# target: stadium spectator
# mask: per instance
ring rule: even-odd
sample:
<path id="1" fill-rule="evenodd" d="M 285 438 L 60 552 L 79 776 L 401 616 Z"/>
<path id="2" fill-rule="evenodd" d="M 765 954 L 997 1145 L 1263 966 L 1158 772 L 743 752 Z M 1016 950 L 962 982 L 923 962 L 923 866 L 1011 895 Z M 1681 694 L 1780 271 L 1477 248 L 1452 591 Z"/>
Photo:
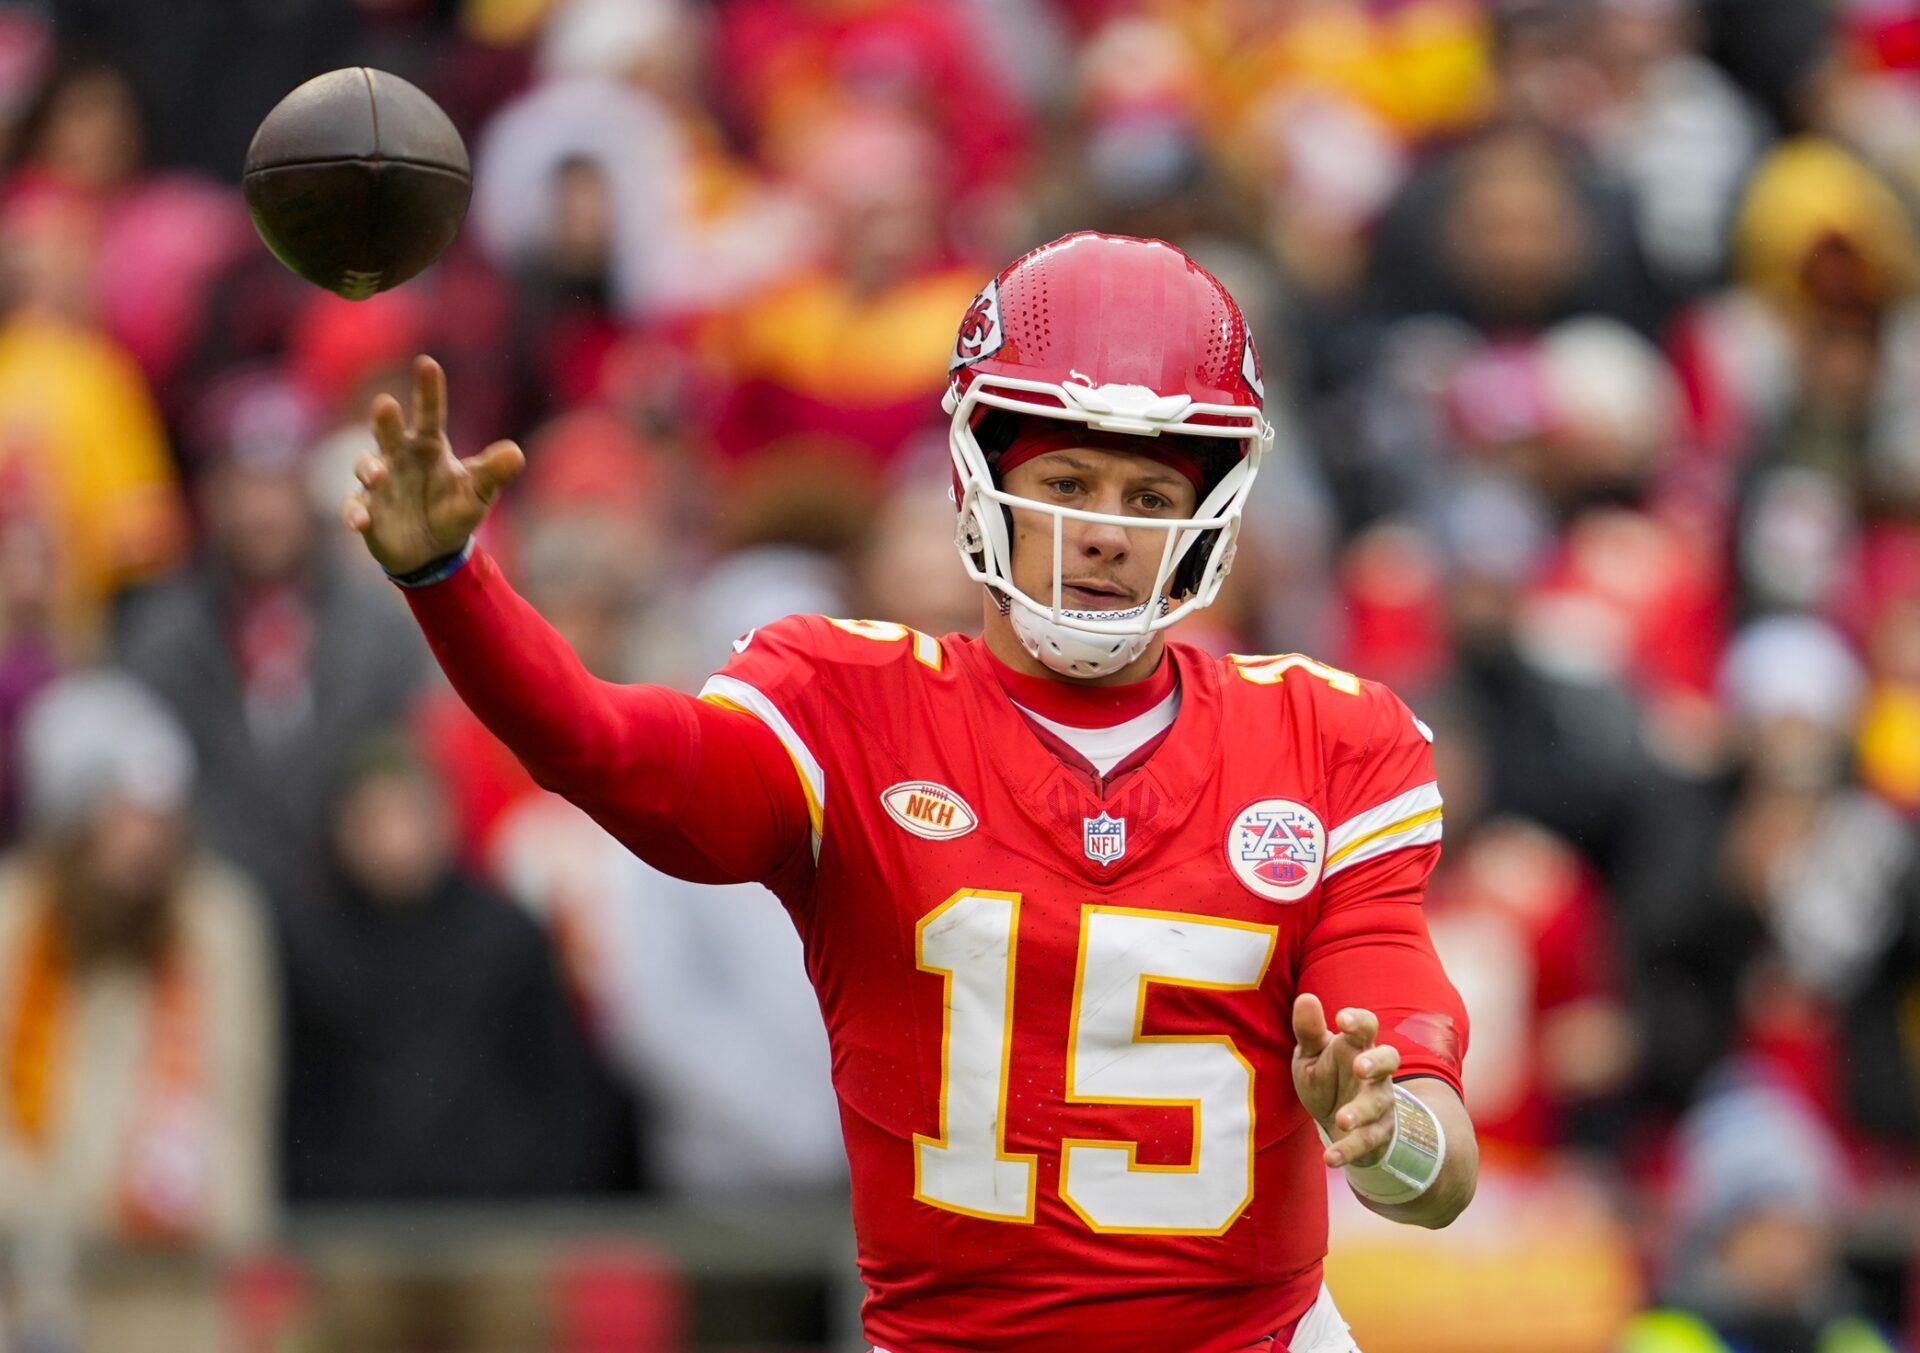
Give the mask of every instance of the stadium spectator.
<path id="1" fill-rule="evenodd" d="M 1619 1353 L 1894 1353 L 1894 1344 L 1863 1315 L 1861 1298 L 1843 1267 L 1836 1225 L 1851 1182 L 1839 1144 L 1806 1106 L 1754 1068 L 1734 1064 L 1719 1071 L 1681 1127 L 1674 1241 L 1661 1305 L 1634 1321 L 1622 1338 Z"/>
<path id="2" fill-rule="evenodd" d="M 1510 5 L 1500 25 L 1500 77 L 1508 116 L 1543 127 L 1582 146 L 1600 171 L 1626 194 L 1634 236 L 1661 289 L 1678 300 L 1718 280 L 1727 252 L 1728 228 L 1738 192 L 1767 134 L 1764 122 L 1726 74 L 1697 53 L 1703 35 L 1694 0 L 1594 0 L 1576 5 Z"/>
<path id="3" fill-rule="evenodd" d="M 184 0 L 161 9 L 137 0 L 51 0 L 47 5 L 62 52 L 103 55 L 129 72 L 139 99 L 152 109 L 151 129 L 158 157 L 165 163 L 190 167 L 232 183 L 238 176 L 242 153 L 260 116 L 288 91 L 315 73 L 350 63 L 362 35 L 356 0 L 324 0 L 236 11 L 223 0 Z"/>
<path id="4" fill-rule="evenodd" d="M 974 586 L 955 565 L 943 529 L 952 519 L 952 505 L 941 479 L 915 477 L 899 484 L 881 506 L 857 555 L 852 581 L 852 607 L 860 616 L 885 618 L 931 634 L 972 633 L 979 627 L 978 602 Z"/>
<path id="5" fill-rule="evenodd" d="M 1477 1109 L 1476 1130 L 1497 1159 L 1536 1169 L 1568 1146 L 1604 1156 L 1614 1149 L 1635 1071 L 1640 1034 L 1627 1001 L 1612 907 L 1593 869 L 1570 845 L 1536 823 L 1516 816 L 1485 818 L 1486 773 L 1474 740 L 1444 699 L 1433 709 L 1438 768 L 1457 830 L 1429 891 L 1428 911 L 1435 947 L 1454 975 L 1471 1018 L 1491 1034 L 1472 1047 L 1463 1072 Z"/>
<path id="6" fill-rule="evenodd" d="M 15 5 L 0 11 L 0 159 L 10 159 L 21 120 L 37 94 L 55 55 L 53 38 L 46 16 L 33 8 Z"/>
<path id="7" fill-rule="evenodd" d="M 1777 145 L 1761 163 L 1744 195 L 1732 238 L 1735 285 L 1681 315 L 1670 342 L 1686 392 L 1696 496 L 1718 514 L 1717 530 L 1738 533 L 1744 600 L 1755 609 L 1821 609 L 1830 604 L 1861 500 L 1863 456 L 1886 354 L 1913 325 L 1912 297 L 1920 269 L 1920 242 L 1907 207 L 1867 165 L 1835 142 L 1803 137 Z"/>
<path id="8" fill-rule="evenodd" d="M 59 631 L 79 650 L 98 642 L 111 599 L 121 589 L 151 579 L 179 560 L 187 544 L 186 522 L 165 433 L 151 390 L 130 356 L 96 328 L 96 280 L 93 273 L 93 220 L 86 208 L 62 193 L 27 192 L 0 205 L 0 408 L 0 455 L 21 498 L 48 523 L 56 562 Z"/>
<path id="9" fill-rule="evenodd" d="M 831 442 L 885 463 L 898 455 L 915 435 L 935 425 L 953 314 L 963 314 L 982 281 L 980 271 L 955 259 L 944 214 L 950 208 L 940 144 L 929 128 L 907 113 L 870 107 L 840 112 L 789 131 L 792 170 L 823 219 L 826 253 L 819 264 L 745 301 L 703 335 L 703 345 L 731 379 L 732 393 L 715 435 L 722 452 L 745 457 L 782 442 Z"/>
<path id="10" fill-rule="evenodd" d="M 282 917 L 288 1044 L 284 1184 L 290 1199 L 394 1203 L 406 1200 L 554 1197 L 604 1192 L 634 1182 L 633 1149 L 624 1103 L 600 1069 L 568 998 L 554 951 L 529 916 L 457 865 L 442 794 L 403 738 L 358 736 L 330 806 L 326 894 Z"/>
<path id="11" fill-rule="evenodd" d="M 195 565 L 130 608 L 118 647 L 125 664 L 159 694 L 187 729 L 200 763 L 195 805 L 211 845 L 246 868 L 279 907 L 293 906 L 321 875 L 327 792 L 357 734 L 399 718 L 424 680 L 425 653 L 390 597 L 341 570 L 311 505 L 305 442 L 311 426 L 286 387 L 269 376 L 238 376 L 210 411 L 200 503 L 207 536 Z"/>
<path id="12" fill-rule="evenodd" d="M 722 9 L 711 68 L 717 82 L 720 108 L 749 139 L 778 162 L 781 140 L 795 130 L 835 121 L 852 105 L 878 106 L 875 111 L 925 116 L 939 147 L 938 163 L 963 192 L 1000 182 L 1015 171 L 1025 140 L 1022 88 L 1014 73 L 994 61 L 995 46 L 982 38 L 987 25 L 1019 21 L 1018 13 L 1032 2 L 947 4 L 932 0 L 887 0 L 849 5 L 807 0 L 745 0 Z"/>
<path id="13" fill-rule="evenodd" d="M 277 998 L 263 914 L 250 883 L 197 848 L 186 826 L 194 771 L 191 745 L 163 706 L 135 682 L 107 671 L 88 671 L 55 682 L 27 708 L 20 733 L 27 835 L 0 866 L 0 1029 L 4 1029 L 5 1112 L 0 1114 L 0 1230 L 14 1238 L 46 1233 L 128 1243 L 232 1248 L 262 1237 L 273 1215 L 273 1120 L 278 1075 Z"/>
<path id="14" fill-rule="evenodd" d="M 19 829 L 22 785 L 18 732 L 22 713 L 33 696 L 60 673 L 66 661 L 58 626 L 54 546 L 46 524 L 35 511 L 30 495 L 13 491 L 5 471 L 0 471 L 0 841 L 11 846 Z"/>
<path id="15" fill-rule="evenodd" d="M 1764 1056 L 1836 1122 L 1845 1122 L 1846 1069 L 1834 1051 L 1843 1037 L 1840 1017 L 1901 930 L 1902 884 L 1914 867 L 1916 844 L 1910 824 L 1855 783 L 1848 751 L 1864 686 L 1859 662 L 1836 632 L 1812 620 L 1778 617 L 1749 626 L 1731 644 L 1721 684 L 1734 723 L 1734 755 L 1728 770 L 1667 802 L 1668 826 L 1659 864 L 1648 861 L 1622 896 L 1622 921 L 1632 953 L 1644 1028 L 1657 1017 L 1662 1036 L 1648 1041 L 1649 1094 L 1688 1096 L 1711 1065 L 1743 1047 Z"/>
<path id="16" fill-rule="evenodd" d="M 544 792 L 509 809 L 495 833 L 494 865 L 515 895 L 539 915 L 572 959 L 571 967 L 609 1058 L 657 1117 L 645 1126 L 650 1176 L 666 1191 L 685 1198 L 755 1200 L 845 1187 L 847 1170 L 824 1035 L 794 924 L 771 894 L 757 884 L 712 887 L 686 883 L 645 865 L 571 804 Z"/>
<path id="17" fill-rule="evenodd" d="M 101 325 L 134 356 L 171 410 L 186 398 L 175 382 L 178 366 L 194 341 L 200 314 L 200 291 L 210 277 L 250 244 L 242 207 L 220 183 L 196 174 L 147 167 L 147 128 L 126 74 L 115 65 L 78 60 L 50 77 L 22 123 L 8 195 L 43 193 L 65 198 L 87 217 L 96 304 Z"/>
<path id="18" fill-rule="evenodd" d="M 729 157 L 698 102 L 679 97 L 681 53 L 696 40 L 692 10 L 672 0 L 571 0 L 552 11 L 543 33 L 540 82 L 496 114 L 479 145 L 475 226 L 498 266 L 518 275 L 531 303 L 586 268 L 598 273 L 613 314 L 639 318 L 685 315 L 733 300 L 788 268 L 808 239 L 792 202 L 759 184 Z M 582 220 L 588 212 L 605 214 L 605 220 Z M 601 239 L 582 240 L 589 227 Z"/>
<path id="19" fill-rule="evenodd" d="M 1382 217 L 1372 259 L 1369 308 L 1387 319 L 1436 313 L 1461 319 L 1490 337 L 1521 335 L 1577 313 L 1606 315 L 1650 331 L 1661 317 L 1636 249 L 1623 198 L 1579 157 L 1539 130 L 1515 125 L 1494 128 L 1424 166 L 1410 181 Z"/>

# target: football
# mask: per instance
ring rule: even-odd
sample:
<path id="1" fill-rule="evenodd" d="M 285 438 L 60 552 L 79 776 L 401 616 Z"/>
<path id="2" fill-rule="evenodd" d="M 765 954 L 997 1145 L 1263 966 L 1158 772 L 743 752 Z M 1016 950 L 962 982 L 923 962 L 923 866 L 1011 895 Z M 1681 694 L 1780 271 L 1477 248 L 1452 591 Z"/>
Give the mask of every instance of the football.
<path id="1" fill-rule="evenodd" d="M 334 70 L 299 85 L 269 112 L 250 141 L 243 172 L 244 196 L 256 228 L 269 249 L 298 276 L 352 300 L 360 300 L 409 280 L 434 262 L 454 239 L 464 219 L 472 189 L 470 163 L 462 138 L 443 110 L 418 87 L 395 75 L 363 67 Z"/>

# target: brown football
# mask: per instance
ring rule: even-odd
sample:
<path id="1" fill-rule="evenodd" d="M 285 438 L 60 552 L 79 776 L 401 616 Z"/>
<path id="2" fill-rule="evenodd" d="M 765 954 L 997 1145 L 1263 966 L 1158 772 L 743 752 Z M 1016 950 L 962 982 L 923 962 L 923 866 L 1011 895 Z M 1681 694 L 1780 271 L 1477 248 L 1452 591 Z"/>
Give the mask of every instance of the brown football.
<path id="1" fill-rule="evenodd" d="M 415 85 L 395 75 L 363 67 L 335 70 L 301 84 L 272 109 L 258 128 L 247 151 L 243 175 L 244 194 L 257 231 L 278 259 L 303 279 L 358 301 L 412 278 L 436 260 L 454 239 L 464 218 L 473 188 L 469 159 L 460 135 L 442 109 Z"/>

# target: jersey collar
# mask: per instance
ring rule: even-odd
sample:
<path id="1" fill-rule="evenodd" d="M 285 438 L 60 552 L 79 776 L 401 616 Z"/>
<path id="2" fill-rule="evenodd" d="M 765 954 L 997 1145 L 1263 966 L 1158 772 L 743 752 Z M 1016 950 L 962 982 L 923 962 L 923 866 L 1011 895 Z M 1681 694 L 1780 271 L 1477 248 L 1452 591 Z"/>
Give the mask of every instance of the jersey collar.
<path id="1" fill-rule="evenodd" d="M 1178 684 L 1177 663 L 1166 649 L 1153 673 L 1141 680 L 1122 685 L 1100 686 L 1069 680 L 1038 677 L 1016 671 L 1001 661 L 982 642 L 980 649 L 1003 690 L 1016 704 L 1047 719 L 1076 728 L 1110 728 L 1142 716 L 1166 699 Z"/>
<path id="2" fill-rule="evenodd" d="M 1161 668 L 1180 684 L 1183 698 L 1178 716 L 1160 740 L 1119 766 L 1103 782 L 1057 756 L 1041 729 L 1022 713 L 995 673 L 996 661 L 978 638 L 948 644 L 968 670 L 965 686 L 982 722 L 1003 729 L 1009 746 L 1027 745 L 1034 754 L 1001 759 L 995 767 L 1010 791 L 1033 820 L 1078 841 L 1082 818 L 1091 819 L 1104 812 L 1128 818 L 1128 850 L 1123 858 L 1108 866 L 1078 858 L 1082 877 L 1101 884 L 1131 873 L 1161 856 L 1155 846 L 1188 819 L 1214 775 L 1221 754 L 1221 679 L 1217 663 L 1200 648 L 1169 641 Z"/>

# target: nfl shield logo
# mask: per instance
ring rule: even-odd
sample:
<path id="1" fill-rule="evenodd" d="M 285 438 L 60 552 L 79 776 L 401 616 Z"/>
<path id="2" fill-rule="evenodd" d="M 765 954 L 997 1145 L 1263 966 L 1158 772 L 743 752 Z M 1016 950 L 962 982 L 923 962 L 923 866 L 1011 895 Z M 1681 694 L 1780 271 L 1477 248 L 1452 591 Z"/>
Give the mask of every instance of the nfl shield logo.
<path id="1" fill-rule="evenodd" d="M 1104 811 L 1096 818 L 1084 820 L 1085 831 L 1084 846 L 1087 857 L 1103 865 L 1109 864 L 1124 856 L 1126 849 L 1126 824 L 1124 819 L 1116 819 Z"/>

